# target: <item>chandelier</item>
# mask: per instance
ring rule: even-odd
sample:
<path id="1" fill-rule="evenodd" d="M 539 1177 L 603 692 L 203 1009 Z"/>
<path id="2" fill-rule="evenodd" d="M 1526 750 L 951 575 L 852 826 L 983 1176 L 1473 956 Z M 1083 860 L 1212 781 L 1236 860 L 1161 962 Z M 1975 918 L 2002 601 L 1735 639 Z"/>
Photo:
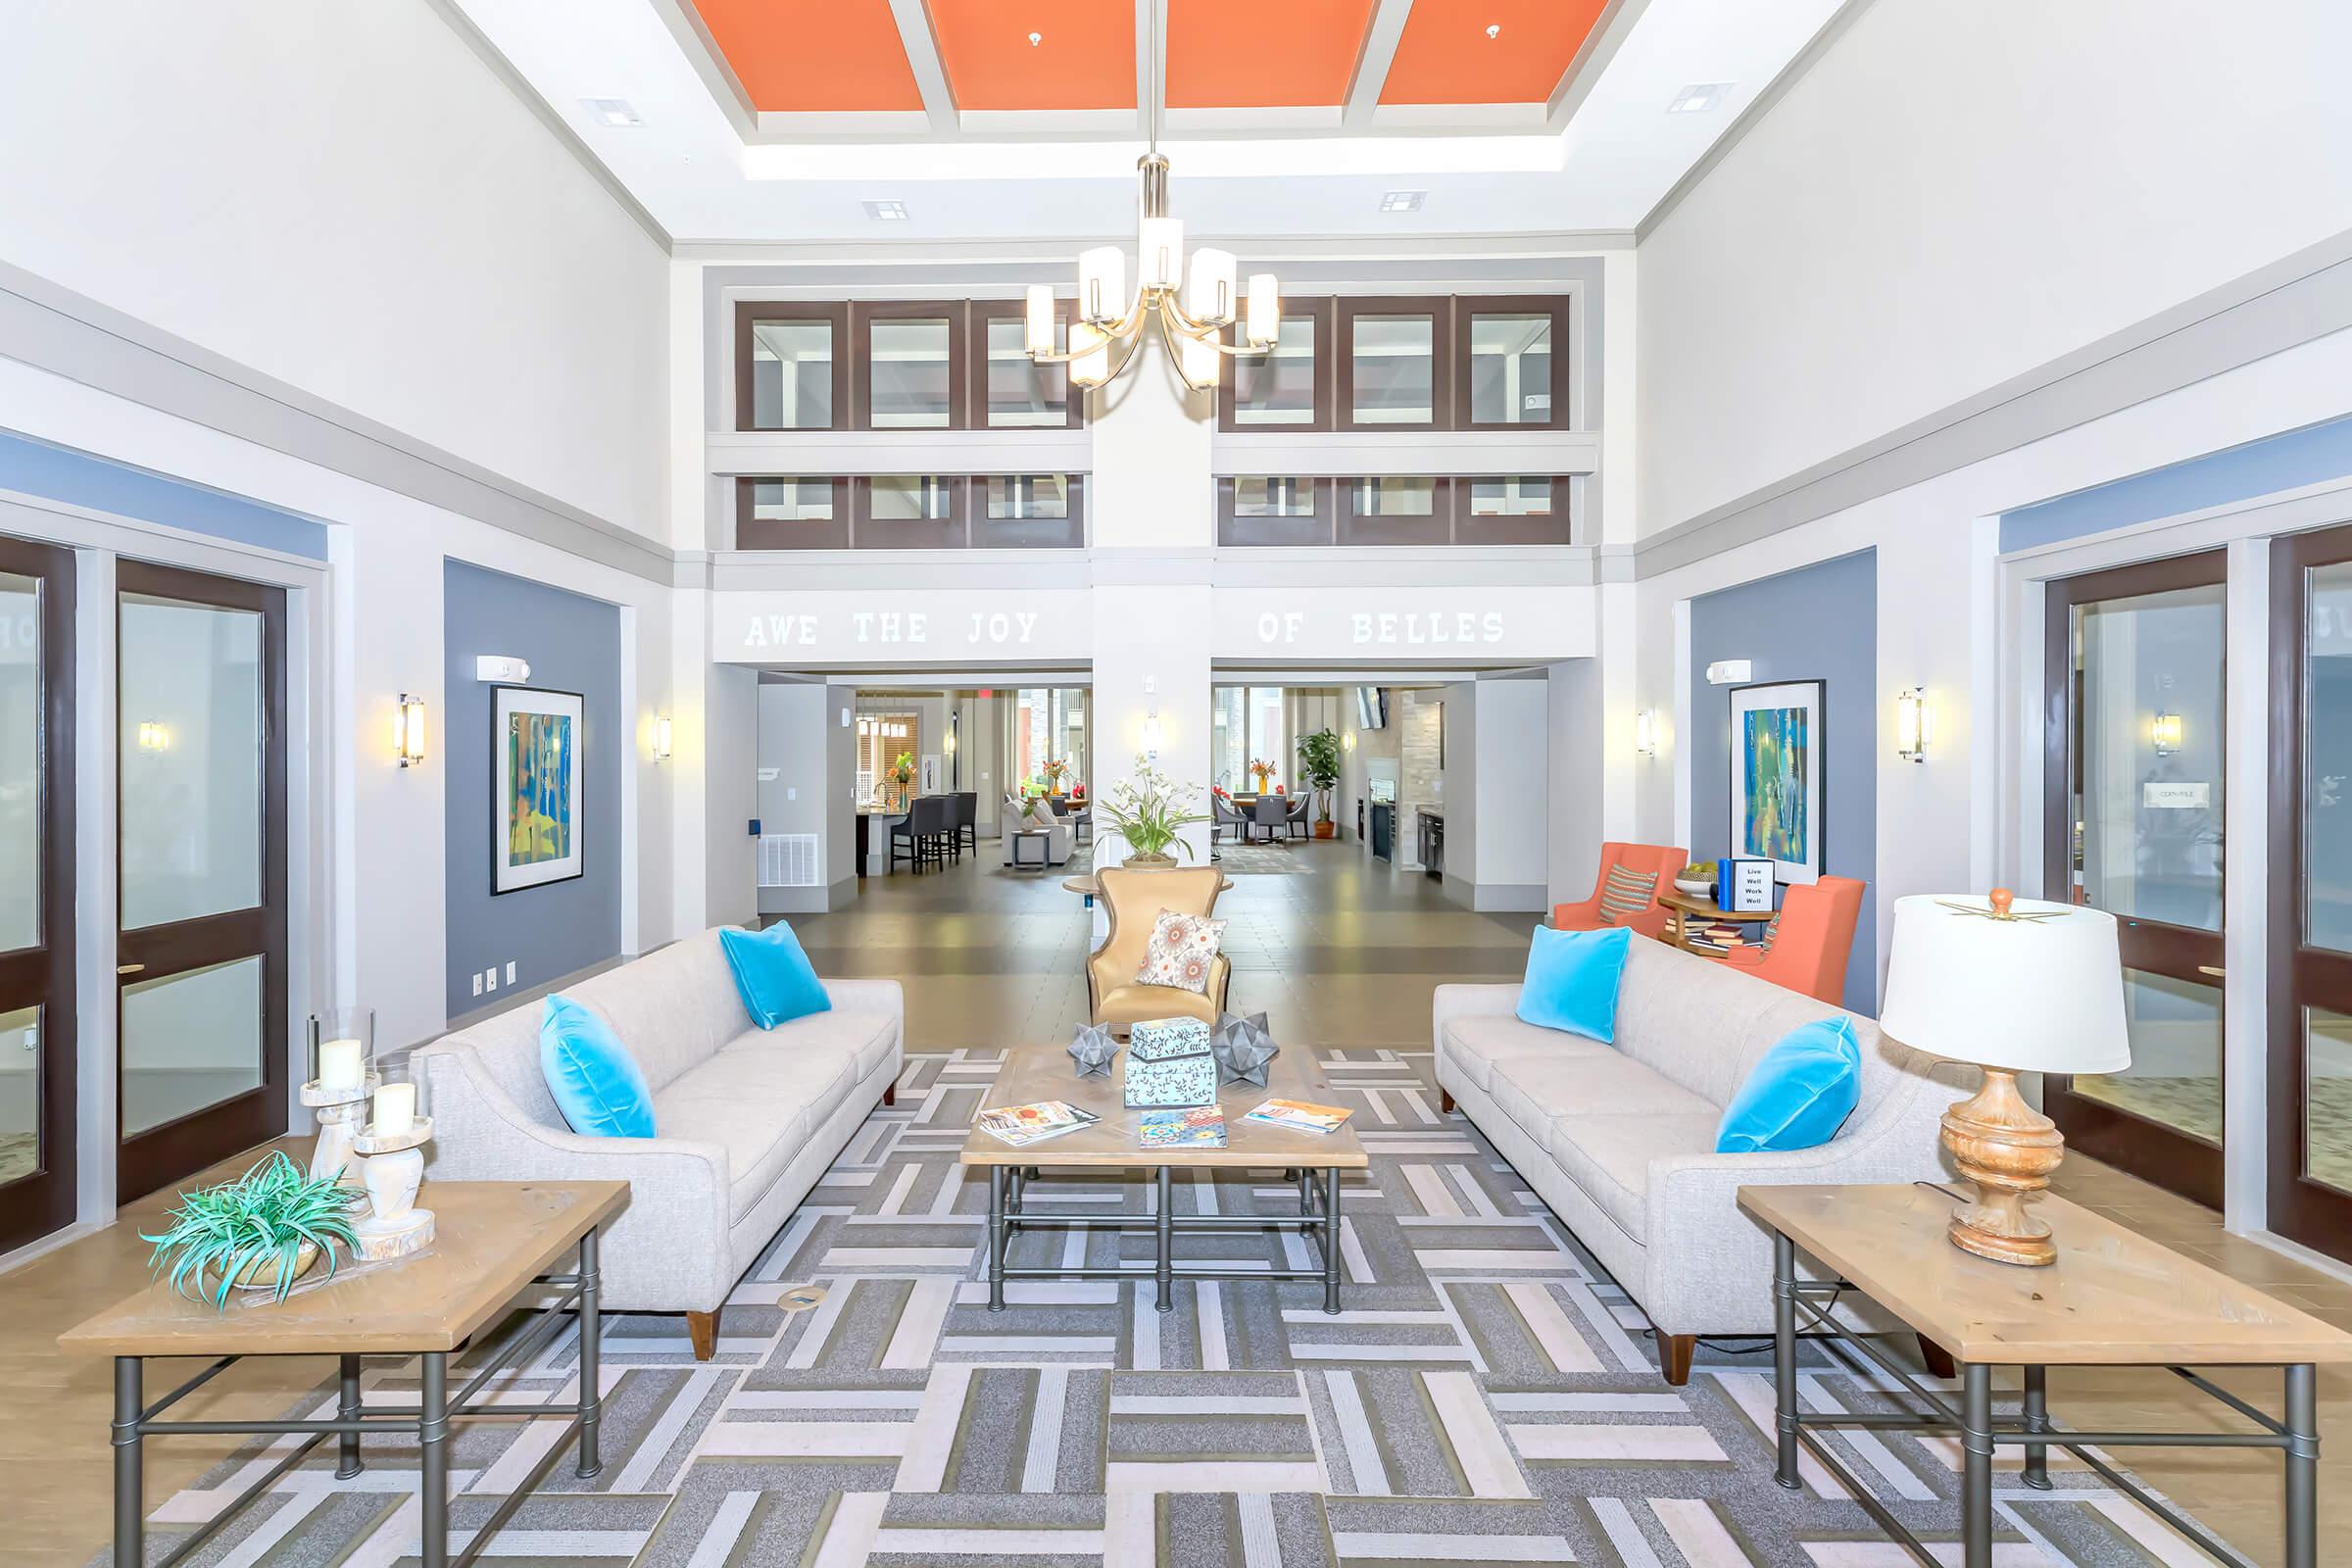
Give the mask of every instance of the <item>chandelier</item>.
<path id="1" fill-rule="evenodd" d="M 1091 248 L 1080 253 L 1077 303 L 1066 349 L 1056 349 L 1056 305 L 1052 284 L 1030 284 L 1025 301 L 1025 350 L 1035 364 L 1065 364 L 1071 383 L 1090 388 L 1104 385 L 1132 365 L 1148 324 L 1155 322 L 1184 383 L 1197 392 L 1215 387 L 1222 357 L 1263 356 L 1276 345 L 1280 321 L 1279 283 L 1273 272 L 1250 274 L 1245 299 L 1237 290 L 1237 258 L 1229 251 L 1202 246 L 1185 261 L 1183 220 L 1167 214 L 1169 160 L 1157 151 L 1158 106 L 1155 94 L 1149 106 L 1149 151 L 1136 163 L 1140 184 L 1136 289 L 1126 289 L 1126 256 L 1116 244 Z M 1229 345 L 1221 334 L 1239 318 L 1241 342 Z M 1155 3 L 1149 31 L 1155 56 L 1158 30 Z M 1146 79 L 1158 81 L 1155 58 Z"/>

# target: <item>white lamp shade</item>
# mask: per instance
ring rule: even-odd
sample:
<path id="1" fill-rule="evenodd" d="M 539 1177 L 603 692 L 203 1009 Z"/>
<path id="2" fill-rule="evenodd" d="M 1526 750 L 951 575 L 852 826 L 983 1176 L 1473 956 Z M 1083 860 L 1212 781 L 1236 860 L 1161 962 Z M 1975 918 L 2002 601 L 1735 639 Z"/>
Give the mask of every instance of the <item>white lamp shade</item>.
<path id="1" fill-rule="evenodd" d="M 1206 391 L 1216 386 L 1219 375 L 1219 355 L 1213 344 L 1179 334 L 1175 340 L 1179 372 L 1187 385 L 1196 391 Z"/>
<path id="2" fill-rule="evenodd" d="M 1139 276 L 1146 286 L 1175 290 L 1181 284 L 1184 270 L 1183 222 L 1179 218 L 1144 218 L 1140 222 L 1139 257 Z"/>
<path id="3" fill-rule="evenodd" d="M 1070 328 L 1069 345 L 1072 358 L 1068 366 L 1069 378 L 1074 385 L 1081 387 L 1098 387 L 1108 381 L 1110 372 L 1109 339 L 1105 333 L 1084 322 L 1075 322 Z"/>
<path id="4" fill-rule="evenodd" d="M 1221 326 L 1233 320 L 1239 307 L 1237 288 L 1237 260 L 1231 252 L 1204 246 L 1193 255 L 1185 297 L 1187 313 L 1194 320 Z"/>
<path id="5" fill-rule="evenodd" d="M 1024 344 L 1026 351 L 1032 354 L 1049 354 L 1055 350 L 1056 324 L 1054 292 L 1049 284 L 1032 284 L 1026 290 L 1025 309 Z"/>
<path id="6" fill-rule="evenodd" d="M 1250 343 L 1263 345 L 1275 343 L 1279 337 L 1280 313 L 1279 285 L 1275 273 L 1256 273 L 1249 278 L 1245 336 Z"/>
<path id="7" fill-rule="evenodd" d="M 1127 309 L 1124 254 L 1114 245 L 1087 249 L 1080 254 L 1079 314 L 1086 319 L 1100 324 L 1117 320 Z"/>
<path id="8" fill-rule="evenodd" d="M 2049 918 L 2000 920 L 1986 917 L 1987 902 L 1980 896 L 1917 896 L 1896 901 L 1886 996 L 1879 1023 L 1883 1033 L 1914 1049 L 1943 1058 L 2014 1069 L 2067 1074 L 2117 1072 L 2130 1065 L 2117 924 L 2112 915 L 2094 908 L 2017 899 L 2011 912 Z"/>

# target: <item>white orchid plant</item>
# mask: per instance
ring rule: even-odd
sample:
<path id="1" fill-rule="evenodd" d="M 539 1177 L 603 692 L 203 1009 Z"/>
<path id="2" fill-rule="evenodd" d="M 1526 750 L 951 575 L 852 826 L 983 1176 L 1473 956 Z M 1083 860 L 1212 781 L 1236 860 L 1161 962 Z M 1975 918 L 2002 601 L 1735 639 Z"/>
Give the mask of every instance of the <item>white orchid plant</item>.
<path id="1" fill-rule="evenodd" d="M 1205 814 L 1186 811 L 1181 804 L 1199 797 L 1200 787 L 1190 783 L 1177 784 L 1151 762 L 1148 754 L 1137 754 L 1133 777 L 1119 780 L 1105 790 L 1099 804 L 1101 811 L 1125 840 L 1132 852 L 1139 855 L 1165 855 L 1172 849 L 1190 858 L 1192 848 L 1181 836 L 1182 827 L 1210 819 Z"/>

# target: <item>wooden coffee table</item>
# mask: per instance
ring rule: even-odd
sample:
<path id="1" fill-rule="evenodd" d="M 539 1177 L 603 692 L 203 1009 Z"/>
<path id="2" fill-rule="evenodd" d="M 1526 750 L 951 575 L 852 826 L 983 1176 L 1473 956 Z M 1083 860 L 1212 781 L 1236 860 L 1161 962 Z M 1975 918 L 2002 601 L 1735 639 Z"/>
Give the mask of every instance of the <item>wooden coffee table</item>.
<path id="1" fill-rule="evenodd" d="M 114 1357 L 115 1563 L 143 1563 L 143 1439 L 173 1434 L 288 1435 L 305 1439 L 163 1559 L 172 1563 L 192 1552 L 328 1437 L 339 1440 L 339 1479 L 362 1473 L 361 1435 L 372 1431 L 415 1435 L 420 1450 L 421 1560 L 429 1568 L 471 1562 L 577 1435 L 579 1477 L 598 1474 L 600 1309 L 597 1235 L 628 1199 L 625 1181 L 564 1183 L 434 1182 L 427 1189 L 437 1224 L 437 1238 L 421 1252 L 384 1264 L 351 1267 L 279 1302 L 239 1293 L 224 1311 L 179 1297 L 160 1280 L 59 1337 L 63 1350 Z M 448 1490 L 451 1422 L 515 1416 L 514 1407 L 468 1404 L 506 1367 L 525 1365 L 552 1341 L 575 1308 L 580 1326 L 579 1394 L 575 1403 L 533 1407 L 528 1414 L 569 1415 L 570 1424 L 453 1560 L 449 1551 Z M 339 1409 L 332 1420 L 176 1421 L 156 1417 L 243 1356 L 322 1354 L 339 1356 Z M 453 1394 L 448 1390 L 448 1358 L 471 1337 L 497 1321 L 536 1283 L 554 1288 L 556 1300 Z M 362 1405 L 361 1358 L 367 1354 L 419 1358 L 421 1389 L 415 1408 Z M 149 1404 L 142 1382 L 146 1358 L 183 1356 L 217 1358 L 190 1381 Z M 548 1274 L 577 1248 L 576 1272 Z"/>
<path id="2" fill-rule="evenodd" d="M 1741 1186 L 1738 1204 L 1774 1233 L 1779 1485 L 1796 1490 L 1800 1444 L 1837 1478 L 1886 1532 L 1932 1568 L 1937 1560 L 1817 1436 L 1816 1428 L 1950 1432 L 1963 1447 L 1962 1568 L 1989 1568 L 1993 1555 L 1992 1456 L 1996 1445 L 2025 1448 L 2024 1486 L 2048 1490 L 2047 1450 L 2062 1448 L 2222 1561 L 2233 1558 L 2209 1533 L 2108 1464 L 2092 1449 L 2134 1446 L 2273 1447 L 2284 1456 L 2285 1561 L 2289 1568 L 2317 1568 L 2317 1363 L 2352 1361 L 2352 1336 L 2061 1198 L 2043 1195 L 2034 1209 L 2056 1233 L 2059 1260 L 2046 1268 L 2008 1265 L 1962 1252 L 1944 1235 L 1957 1200 L 1939 1188 L 1912 1185 Z M 2048 1424 L 2047 1367 L 2134 1364 L 2169 1369 L 2262 1429 L 2222 1433 L 2065 1431 Z M 1802 1411 L 1795 1370 L 1795 1335 L 1799 1326 L 1844 1344 L 1887 1373 L 1925 1411 L 1838 1415 Z M 1828 1306 L 1840 1290 L 1866 1296 L 1961 1363 L 1963 1394 L 1957 1410 L 1869 1341 L 1837 1325 Z M 2283 1418 L 2275 1418 L 2189 1370 L 2213 1365 L 2283 1368 Z M 2021 1420 L 1993 1420 L 1989 1374 L 1995 1364 L 2021 1367 L 2024 1391 Z M 1798 1279 L 1796 1254 L 1817 1261 L 1828 1279 Z"/>
<path id="3" fill-rule="evenodd" d="M 1064 1045 L 1035 1044 L 1010 1047 L 985 1104 L 990 1109 L 1056 1099 L 1098 1115 L 1099 1122 L 1020 1149 L 974 1128 L 958 1157 L 963 1165 L 987 1167 L 990 1179 L 988 1282 L 990 1310 L 1003 1310 L 1005 1279 L 1154 1279 L 1158 1310 L 1171 1310 L 1173 1279 L 1321 1279 L 1326 1313 L 1340 1312 L 1341 1181 L 1344 1170 L 1367 1168 L 1369 1161 L 1351 1121 L 1327 1135 L 1244 1121 L 1245 1114 L 1271 1097 L 1332 1104 L 1331 1089 L 1307 1048 L 1285 1046 L 1269 1064 L 1268 1086 L 1225 1085 L 1217 1098 L 1227 1119 L 1228 1143 L 1225 1149 L 1143 1149 L 1140 1140 L 1141 1111 L 1124 1107 L 1122 1086 L 1128 1053 L 1122 1048 L 1109 1074 L 1080 1078 Z M 1048 1167 L 1086 1171 L 1136 1169 L 1156 1172 L 1155 1213 L 1152 1216 L 1040 1216 L 1024 1212 L 1024 1189 Z M 1172 1204 L 1174 1169 L 1275 1168 L 1297 1173 L 1298 1215 L 1175 1215 Z M 1290 1228 L 1318 1236 L 1323 1253 L 1320 1269 L 1239 1271 L 1178 1266 L 1173 1257 L 1174 1236 Z M 1010 1238 L 1022 1229 L 1094 1229 L 1156 1235 L 1155 1261 L 1151 1267 L 1012 1267 L 1004 1260 Z M 1322 1172 L 1319 1192 L 1311 1174 Z"/>

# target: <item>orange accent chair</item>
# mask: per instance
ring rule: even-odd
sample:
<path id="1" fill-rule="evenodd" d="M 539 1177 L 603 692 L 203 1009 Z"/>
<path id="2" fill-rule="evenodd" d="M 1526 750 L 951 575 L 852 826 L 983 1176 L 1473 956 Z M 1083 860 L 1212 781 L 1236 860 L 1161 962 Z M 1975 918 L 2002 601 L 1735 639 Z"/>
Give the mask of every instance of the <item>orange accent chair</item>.
<path id="1" fill-rule="evenodd" d="M 1787 889 L 1770 949 L 1736 948 L 1717 960 L 1745 969 L 1762 979 L 1832 1004 L 1841 1004 L 1851 947 L 1867 883 L 1861 880 L 1824 875 L 1812 886 L 1792 885 Z"/>
<path id="2" fill-rule="evenodd" d="M 1656 872 L 1650 906 L 1624 923 L 1637 933 L 1653 938 L 1663 935 L 1670 913 L 1654 901 L 1657 893 L 1672 889 L 1674 878 L 1690 861 L 1685 848 L 1610 842 L 1603 844 L 1593 893 L 1582 902 L 1557 904 L 1551 916 L 1554 929 L 1584 931 L 1601 929 L 1600 899 L 1611 868 L 1621 865 L 1634 872 Z"/>

